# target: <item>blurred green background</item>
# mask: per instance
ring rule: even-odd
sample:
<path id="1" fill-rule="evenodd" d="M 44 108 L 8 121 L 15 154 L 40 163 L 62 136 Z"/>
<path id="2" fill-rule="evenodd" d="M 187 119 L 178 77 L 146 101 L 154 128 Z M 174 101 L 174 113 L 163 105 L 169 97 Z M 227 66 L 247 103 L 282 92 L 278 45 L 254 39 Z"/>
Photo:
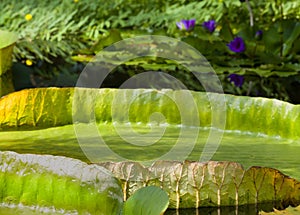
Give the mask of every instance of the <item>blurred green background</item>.
<path id="1" fill-rule="evenodd" d="M 265 1 L 253 0 L 248 1 L 230 0 L 168 0 L 164 1 L 154 0 L 117 0 L 113 1 L 95 0 L 58 0 L 46 1 L 28 0 L 24 1 L 10 0 L 1 0 L 0 5 L 2 12 L 0 16 L 0 29 L 18 33 L 19 38 L 14 49 L 13 78 L 15 90 L 32 87 L 65 86 L 75 86 L 78 76 L 91 57 L 104 48 L 119 40 L 137 35 L 153 34 L 174 37 L 191 45 L 197 49 L 205 56 L 217 73 L 222 83 L 225 92 L 238 95 L 259 96 L 275 98 L 294 103 L 300 103 L 300 21 L 300 2 L 296 0 L 269 0 Z M 123 64 L 110 73 L 102 87 L 118 87 L 128 78 L 142 72 L 151 70 L 166 72 L 182 81 L 188 89 L 200 91 L 203 89 L 191 72 L 187 71 L 182 66 L 164 59 L 138 59 L 133 63 Z M 229 50 L 227 44 L 237 36 L 242 37 L 246 45 L 246 50 L 241 53 L 235 53 Z M 178 29 L 176 23 L 184 19 L 196 19 L 196 26 L 189 31 Z M 236 74 L 242 76 L 244 81 L 241 87 L 237 86 L 227 77 L 231 74 Z M 208 32 L 202 25 L 204 21 L 215 20 L 217 24 L 214 32 Z M 256 34 L 259 29 L 263 32 L 259 38 Z"/>

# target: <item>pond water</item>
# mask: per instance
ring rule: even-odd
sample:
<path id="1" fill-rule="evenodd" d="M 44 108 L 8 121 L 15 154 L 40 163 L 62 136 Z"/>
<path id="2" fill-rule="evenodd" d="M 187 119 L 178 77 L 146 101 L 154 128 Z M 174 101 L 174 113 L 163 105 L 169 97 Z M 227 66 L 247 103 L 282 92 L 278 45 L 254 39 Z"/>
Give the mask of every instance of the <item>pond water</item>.
<path id="1" fill-rule="evenodd" d="M 100 152 L 99 161 L 115 160 L 114 155 L 122 156 L 126 159 L 145 162 L 158 159 L 169 151 L 176 145 L 183 127 L 173 126 L 152 126 L 133 124 L 135 125 L 117 125 L 121 131 L 128 130 L 132 127 L 136 133 L 131 135 L 120 136 L 116 130 L 114 124 L 109 123 L 96 125 L 97 133 L 91 130 L 95 125 L 85 124 L 76 125 L 76 133 L 73 125 L 69 125 L 58 127 L 37 130 L 15 131 L 0 131 L 0 150 L 4 151 L 8 150 L 20 153 L 30 153 L 59 155 L 71 157 L 87 162 L 90 162 L 81 148 L 82 142 L 79 144 L 76 134 L 80 136 L 81 141 L 85 141 L 84 150 L 92 152 Z M 300 180 L 300 140 L 292 140 L 265 136 L 261 134 L 249 133 L 245 133 L 237 131 L 225 131 L 218 148 L 211 160 L 224 161 L 222 160 L 239 162 L 246 168 L 253 166 L 260 166 L 273 167 L 290 176 Z M 191 127 L 185 128 L 180 137 L 182 143 L 173 154 L 173 156 L 182 155 L 186 148 L 193 148 L 190 154 L 186 155 L 186 160 L 199 160 L 207 139 L 209 135 L 210 129 L 206 128 L 200 129 Z M 209 214 L 253 214 L 245 212 L 244 208 L 237 209 L 242 213 L 236 212 L 237 208 L 227 208 L 224 212 L 213 209 L 207 209 Z M 186 210 L 179 212 L 170 210 L 165 214 L 202 214 L 202 211 L 190 210 Z M 113 153 L 104 158 L 101 153 L 108 146 Z M 130 142 L 138 138 L 139 140 L 136 146 Z M 2 210 L 15 210 L 15 209 L 0 208 L 0 215 Z M 99 144 L 99 135 L 102 139 L 104 144 Z M 157 138 L 161 133 L 165 129 L 161 137 Z M 10 214 L 25 214 L 13 212 Z M 39 214 L 34 212 L 31 214 Z"/>
<path id="2" fill-rule="evenodd" d="M 240 162 L 246 169 L 250 166 L 263 166 L 276 168 L 288 175 L 300 180 L 300 140 L 283 139 L 275 137 L 269 137 L 258 134 L 237 132 L 225 132 L 218 148 L 211 160 L 223 161 L 221 160 Z M 144 161 L 158 159 L 172 149 L 177 143 L 179 132 L 183 129 L 176 126 L 167 126 L 163 135 L 155 144 L 152 140 L 156 139 L 155 133 L 161 132 L 162 126 L 152 126 L 152 134 L 138 139 L 142 141 L 139 146 L 126 142 L 116 131 L 114 125 L 110 124 L 103 124 L 97 125 L 98 133 L 92 132 L 89 125 L 81 124 L 79 127 L 81 134 L 80 138 L 89 143 L 84 146 L 86 150 L 95 151 L 101 151 L 101 149 L 108 146 L 114 153 L 108 158 L 112 160 L 116 154 L 131 160 Z M 90 162 L 83 152 L 78 141 L 73 125 L 68 125 L 64 126 L 37 130 L 19 131 L 4 131 L 0 132 L 0 150 L 4 151 L 7 150 L 15 151 L 19 153 L 30 153 L 59 155 L 71 157 Z M 186 157 L 186 160 L 199 160 L 208 136 L 210 129 L 206 129 L 186 128 L 183 136 L 181 139 L 183 143 L 178 149 L 178 155 L 182 155 L 182 151 L 189 147 L 193 149 L 191 153 Z M 147 134 L 150 130 L 149 126 L 139 125 L 131 125 L 135 131 L 142 135 Z M 99 144 L 98 138 L 100 134 L 105 144 Z M 137 139 L 135 135 L 126 137 L 130 142 L 130 138 Z M 129 129 L 128 125 L 123 125 L 120 129 Z M 107 158 L 99 156 L 99 160 L 107 161 Z M 195 142 L 195 132 L 199 132 Z M 176 152 L 173 152 L 176 158 Z M 84 132 L 84 137 L 81 133 Z"/>

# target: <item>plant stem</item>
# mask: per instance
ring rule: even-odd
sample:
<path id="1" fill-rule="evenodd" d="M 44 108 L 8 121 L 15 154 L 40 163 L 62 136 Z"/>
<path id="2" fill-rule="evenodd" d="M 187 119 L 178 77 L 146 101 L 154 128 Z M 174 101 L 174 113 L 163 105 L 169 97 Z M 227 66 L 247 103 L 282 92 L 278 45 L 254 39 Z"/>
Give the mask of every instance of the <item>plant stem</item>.
<path id="1" fill-rule="evenodd" d="M 280 29 L 281 27 L 280 38 L 281 45 L 280 50 L 280 56 L 282 59 L 283 53 L 283 22 L 282 24 L 283 20 L 283 9 L 281 0 L 279 0 L 280 16 L 281 16 Z"/>
<path id="2" fill-rule="evenodd" d="M 227 15 L 226 13 L 225 19 L 225 23 L 227 26 L 230 34 L 232 38 L 233 39 L 234 39 L 234 35 L 231 28 L 230 23 L 227 17 Z M 226 11 L 229 9 L 225 6 L 227 5 L 223 2 L 223 12 L 225 8 Z"/>
<path id="3" fill-rule="evenodd" d="M 252 55 L 252 58 L 254 58 L 256 53 L 257 46 L 257 42 L 256 40 L 255 44 Z"/>
<path id="4" fill-rule="evenodd" d="M 245 95 L 249 96 L 251 92 L 253 84 L 252 80 L 251 82 L 250 80 L 248 90 L 247 89 L 247 94 Z"/>
<path id="5" fill-rule="evenodd" d="M 254 23 L 253 13 L 251 8 L 251 4 L 250 6 L 249 0 L 246 0 L 247 6 L 248 12 L 249 10 L 250 22 L 250 26 L 253 27 Z"/>

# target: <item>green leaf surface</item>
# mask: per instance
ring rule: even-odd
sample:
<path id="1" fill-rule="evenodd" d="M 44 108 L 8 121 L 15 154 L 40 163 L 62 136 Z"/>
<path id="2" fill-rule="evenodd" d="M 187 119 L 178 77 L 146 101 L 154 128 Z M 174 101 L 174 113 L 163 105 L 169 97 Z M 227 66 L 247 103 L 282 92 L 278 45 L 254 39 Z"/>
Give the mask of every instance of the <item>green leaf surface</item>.
<path id="1" fill-rule="evenodd" d="M 266 31 L 264 33 L 263 39 L 267 52 L 272 53 L 275 55 L 277 55 L 280 53 L 280 49 L 282 45 L 281 40 L 281 36 L 278 30 L 280 27 L 280 22 L 279 24 L 278 22 L 273 25 Z"/>
<path id="2" fill-rule="evenodd" d="M 299 42 L 300 40 L 300 23 L 299 22 L 293 23 L 295 25 L 289 29 L 292 29 L 292 33 L 289 34 L 288 36 L 289 36 L 285 41 L 283 45 L 283 56 L 285 56 L 290 53 L 290 51 L 292 48 L 294 43 Z"/>
<path id="3" fill-rule="evenodd" d="M 239 164 L 234 162 L 218 162 L 214 161 L 204 162 L 195 162 L 187 161 L 183 162 L 169 161 L 157 161 L 148 168 L 138 163 L 130 162 L 108 162 L 98 164 L 113 172 L 115 176 L 121 180 L 123 184 L 124 197 L 130 196 L 141 187 L 147 185 L 159 186 L 168 193 L 170 201 L 169 208 L 192 208 L 205 207 L 228 206 L 252 204 L 257 205 L 263 203 L 270 203 L 275 207 L 282 209 L 290 205 L 298 205 L 300 202 L 300 183 L 275 169 L 264 167 L 252 167 L 246 170 Z"/>
<path id="4" fill-rule="evenodd" d="M 13 44 L 17 41 L 18 38 L 16 34 L 14 33 L 0 30 L 0 49 L 4 48 Z"/>
<path id="5" fill-rule="evenodd" d="M 110 172 L 105 169 L 95 165 L 89 165 L 78 160 L 59 156 L 45 155 L 19 154 L 12 152 L 0 152 L 0 202 L 9 205 L 16 205 L 21 204 L 27 206 L 53 207 L 57 210 L 76 211 L 81 214 L 91 213 L 92 214 L 118 214 L 122 206 L 122 193 L 120 185 L 117 179 L 112 176 Z"/>
<path id="6" fill-rule="evenodd" d="M 14 91 L 13 81 L 12 78 L 12 74 L 9 72 L 7 72 L 1 75 L 0 76 L 0 97 L 4 95 L 8 95 L 6 94 L 10 93 Z"/>
<path id="7" fill-rule="evenodd" d="M 275 209 L 273 212 L 266 212 L 262 211 L 258 214 L 261 215 L 299 215 L 300 213 L 300 206 L 296 207 L 289 207 L 285 210 L 284 211 L 278 210 Z"/>
<path id="8" fill-rule="evenodd" d="M 158 187 L 154 186 L 146 186 L 148 187 L 143 187 L 139 189 L 129 198 L 127 200 L 124 205 L 123 215 L 159 215 L 164 213 L 164 212 L 168 207 L 169 202 L 168 195 L 165 191 Z"/>
<path id="9" fill-rule="evenodd" d="M 10 68 L 12 64 L 12 58 L 13 46 L 14 46 L 12 43 L 12 45 L 5 47 L 1 48 L 0 51 L 0 76 L 7 72 Z"/>
<path id="10" fill-rule="evenodd" d="M 182 105 L 180 113 L 178 107 L 189 92 L 182 90 L 164 90 L 160 91 L 152 89 L 94 89 L 76 88 L 75 92 L 73 88 L 37 88 L 24 90 L 12 93 L 0 99 L 0 126 L 1 130 L 13 130 L 29 128 L 38 128 L 58 126 L 80 122 L 84 123 L 96 120 L 99 123 L 112 121 L 112 107 L 114 110 L 114 121 L 125 123 L 148 123 L 150 115 L 154 112 L 161 112 L 165 117 L 165 122 L 174 125 L 182 124 L 186 125 L 199 126 L 191 111 L 192 106 L 186 105 Z M 217 126 L 212 123 L 212 106 L 218 107 L 219 102 L 225 97 L 226 111 L 226 130 L 236 130 L 264 134 L 271 136 L 276 136 L 293 139 L 300 139 L 300 106 L 277 100 L 265 98 L 227 95 L 190 91 L 195 103 L 196 103 L 201 127 L 206 127 Z M 214 108 L 214 114 L 219 115 L 224 115 L 223 108 Z M 129 117 L 124 119 L 124 110 L 128 110 Z M 184 122 L 183 123 L 181 113 L 186 113 Z M 94 107 L 94 116 L 91 115 L 91 107 Z"/>
<path id="11" fill-rule="evenodd" d="M 148 123 L 150 115 L 154 112 L 161 112 L 165 117 L 166 123 L 178 125 L 179 124 L 194 126 L 208 127 L 215 126 L 212 122 L 212 106 L 214 105 L 214 115 L 223 114 L 224 107 L 217 107 L 216 102 L 225 97 L 226 111 L 226 130 L 238 130 L 264 134 L 272 136 L 278 136 L 286 138 L 295 139 L 300 137 L 300 118 L 300 106 L 280 101 L 275 99 L 257 98 L 242 96 L 223 95 L 214 93 L 195 92 L 191 91 L 198 113 L 201 124 L 197 124 L 193 117 L 188 114 L 191 113 L 191 107 L 187 105 L 183 105 L 181 111 L 187 114 L 185 121 L 182 122 L 178 104 L 182 104 L 182 98 L 186 98 L 188 91 L 182 90 L 164 90 L 162 91 L 150 89 L 93 89 L 77 88 L 75 92 L 73 88 L 38 88 L 36 89 L 30 89 L 12 93 L 0 99 L 0 126 L 2 130 L 12 130 L 38 127 L 36 128 L 50 127 L 71 124 L 74 122 L 90 122 L 94 120 L 99 123 L 112 121 L 112 107 L 114 114 L 114 121 L 125 123 L 129 122 L 138 123 Z M 125 120 L 123 112 L 124 109 L 129 111 L 129 118 Z M 94 112 L 95 118 L 91 115 L 91 107 L 94 107 Z"/>
<path id="12" fill-rule="evenodd" d="M 0 30 L 0 97 L 13 91 L 14 89 L 12 81 L 12 74 L 7 72 L 10 70 L 12 63 L 12 55 L 14 44 L 15 43 L 17 39 L 17 35 L 11 32 L 4 31 Z"/>

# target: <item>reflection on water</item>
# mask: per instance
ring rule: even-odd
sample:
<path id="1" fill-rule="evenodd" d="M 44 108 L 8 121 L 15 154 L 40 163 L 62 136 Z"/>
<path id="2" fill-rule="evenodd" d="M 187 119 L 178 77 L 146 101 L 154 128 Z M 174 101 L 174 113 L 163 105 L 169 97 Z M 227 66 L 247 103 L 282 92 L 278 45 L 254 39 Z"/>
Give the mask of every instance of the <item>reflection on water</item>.
<path id="1" fill-rule="evenodd" d="M 273 212 L 273 204 L 261 204 L 257 206 L 255 205 L 247 205 L 236 207 L 228 207 L 212 208 L 190 209 L 182 209 L 178 210 L 172 209 L 168 209 L 163 215 L 257 215 L 262 214 L 262 211 L 267 212 Z M 31 207 L 17 206 L 12 207 L 7 205 L 0 205 L 0 214 L 7 215 L 67 215 L 74 215 L 79 213 L 74 211 L 70 212 L 54 210 L 53 208 L 43 208 L 35 209 L 35 207 Z M 293 215 L 299 214 L 300 209 L 288 208 L 286 211 L 291 213 L 285 213 Z"/>
<path id="2" fill-rule="evenodd" d="M 276 204 L 268 203 L 270 204 L 249 205 L 244 205 L 236 207 L 235 206 L 231 207 L 221 207 L 219 208 L 215 207 L 211 207 L 196 209 L 179 209 L 181 210 L 169 209 L 167 210 L 164 215 L 256 215 L 267 214 L 274 211 L 274 207 L 277 210 L 284 210 L 284 209 L 280 203 Z M 297 210 L 291 207 L 284 211 L 280 211 L 286 214 L 299 214 L 299 210 L 298 209 L 296 213 L 286 213 L 284 212 L 289 212 L 293 210 L 295 211 Z"/>

